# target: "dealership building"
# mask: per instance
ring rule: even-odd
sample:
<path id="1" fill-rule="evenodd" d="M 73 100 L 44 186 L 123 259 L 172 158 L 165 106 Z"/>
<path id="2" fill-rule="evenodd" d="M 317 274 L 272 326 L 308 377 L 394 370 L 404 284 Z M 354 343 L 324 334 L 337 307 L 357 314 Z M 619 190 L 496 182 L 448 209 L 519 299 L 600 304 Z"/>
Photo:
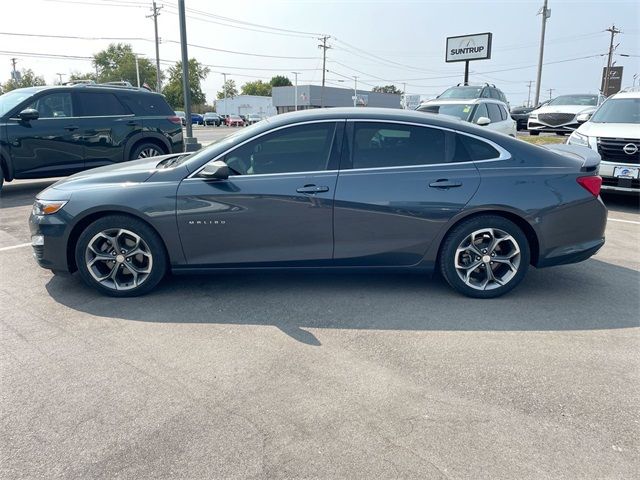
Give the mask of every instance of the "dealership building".
<path id="1" fill-rule="evenodd" d="M 324 94 L 322 87 L 317 85 L 301 85 L 297 87 L 298 104 L 298 110 L 311 109 L 325 107 L 346 107 L 354 105 L 354 89 L 324 87 Z M 401 108 L 401 95 L 358 90 L 356 97 L 356 106 L 367 107 Z M 276 109 L 278 114 L 295 110 L 295 93 L 296 87 L 292 86 L 272 88 L 273 105 Z"/>

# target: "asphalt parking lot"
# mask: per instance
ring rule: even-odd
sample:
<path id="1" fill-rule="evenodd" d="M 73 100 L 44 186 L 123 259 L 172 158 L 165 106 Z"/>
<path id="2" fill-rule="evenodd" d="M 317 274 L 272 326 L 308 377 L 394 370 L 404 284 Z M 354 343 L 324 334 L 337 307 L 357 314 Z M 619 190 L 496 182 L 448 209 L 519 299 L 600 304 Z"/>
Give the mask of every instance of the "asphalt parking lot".
<path id="1" fill-rule="evenodd" d="M 56 277 L 37 266 L 30 253 L 27 219 L 35 194 L 52 182 L 48 180 L 6 183 L 0 201 L 0 478 L 446 478 L 634 478 L 640 468 L 639 368 L 640 214 L 637 198 L 606 196 L 609 213 L 606 246 L 593 258 L 581 264 L 531 271 L 521 286 L 506 297 L 482 302 L 456 295 L 439 280 L 413 274 L 351 273 L 230 273 L 207 277 L 183 276 L 170 278 L 147 297 L 117 300 L 96 294 L 74 277 Z M 229 128 L 196 129 L 202 142 Z"/>

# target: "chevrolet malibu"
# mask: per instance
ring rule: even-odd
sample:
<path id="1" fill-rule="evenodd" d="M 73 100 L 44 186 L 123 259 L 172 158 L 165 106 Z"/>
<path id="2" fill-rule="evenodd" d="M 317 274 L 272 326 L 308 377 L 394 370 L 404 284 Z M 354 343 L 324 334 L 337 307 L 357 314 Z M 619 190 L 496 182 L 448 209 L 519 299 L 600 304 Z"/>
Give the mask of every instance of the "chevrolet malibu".
<path id="1" fill-rule="evenodd" d="M 52 185 L 37 196 L 30 219 L 34 255 L 40 265 L 55 272 L 77 272 L 84 282 L 110 296 L 134 296 L 151 291 L 170 271 L 174 273 L 214 272 L 227 269 L 304 268 L 401 268 L 440 272 L 449 285 L 466 296 L 485 298 L 502 295 L 520 284 L 530 265 L 544 267 L 583 261 L 603 246 L 607 212 L 599 197 L 601 179 L 597 174 L 599 155 L 586 147 L 561 145 L 546 149 L 454 119 L 417 112 L 386 109 L 335 109 L 288 113 L 268 119 L 233 134 L 197 152 L 160 157 L 104 167 L 77 174 Z"/>

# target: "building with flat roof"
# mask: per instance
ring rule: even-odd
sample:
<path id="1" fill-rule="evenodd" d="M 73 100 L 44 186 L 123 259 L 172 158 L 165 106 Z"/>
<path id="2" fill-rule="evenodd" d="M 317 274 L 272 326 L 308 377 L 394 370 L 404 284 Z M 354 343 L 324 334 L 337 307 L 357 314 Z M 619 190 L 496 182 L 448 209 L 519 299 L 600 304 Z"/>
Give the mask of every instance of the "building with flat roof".
<path id="1" fill-rule="evenodd" d="M 255 114 L 264 117 L 272 116 L 276 114 L 276 110 L 273 105 L 272 97 L 249 95 L 239 95 L 225 99 L 217 99 L 215 102 L 216 113 L 223 115 L 242 115 Z"/>
<path id="2" fill-rule="evenodd" d="M 297 90 L 298 99 L 297 104 L 299 110 L 326 107 L 346 107 L 354 105 L 354 89 L 331 87 L 324 87 L 324 94 L 322 87 L 317 85 L 298 85 Z M 358 90 L 356 97 L 356 106 L 367 107 L 401 108 L 401 95 Z M 295 86 L 290 86 L 272 88 L 273 105 L 276 109 L 278 114 L 295 110 Z"/>

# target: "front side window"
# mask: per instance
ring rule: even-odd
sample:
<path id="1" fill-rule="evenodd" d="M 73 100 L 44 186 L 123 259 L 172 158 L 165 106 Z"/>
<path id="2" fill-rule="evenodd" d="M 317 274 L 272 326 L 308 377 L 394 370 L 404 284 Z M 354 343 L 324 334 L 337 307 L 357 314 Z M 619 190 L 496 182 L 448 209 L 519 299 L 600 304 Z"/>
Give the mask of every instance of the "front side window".
<path id="1" fill-rule="evenodd" d="M 73 111 L 71 94 L 69 93 L 58 92 L 42 96 L 28 107 L 37 110 L 39 113 L 39 118 L 61 118 L 74 116 Z"/>
<path id="2" fill-rule="evenodd" d="M 485 103 L 482 103 L 478 104 L 473 116 L 472 121 L 474 124 L 479 118 L 484 117 L 489 118 L 489 114 Z"/>
<path id="3" fill-rule="evenodd" d="M 249 175 L 321 171 L 327 168 L 335 131 L 336 124 L 332 122 L 310 124 L 288 127 L 260 137 L 233 150 L 225 156 L 225 161 L 234 174 L 241 175 Z"/>
<path id="4" fill-rule="evenodd" d="M 113 93 L 78 92 L 78 96 L 81 112 L 81 116 L 113 116 L 126 115 L 129 113 Z"/>
<path id="5" fill-rule="evenodd" d="M 445 147 L 445 132 L 434 128 L 399 124 L 371 122 L 362 122 L 355 125 L 353 148 L 353 169 L 422 165 L 442 163 L 446 162 Z"/>
<path id="6" fill-rule="evenodd" d="M 497 104 L 493 103 L 487 103 L 486 105 L 488 110 L 489 118 L 491 121 L 493 123 L 502 121 L 502 118 L 499 107 Z"/>

